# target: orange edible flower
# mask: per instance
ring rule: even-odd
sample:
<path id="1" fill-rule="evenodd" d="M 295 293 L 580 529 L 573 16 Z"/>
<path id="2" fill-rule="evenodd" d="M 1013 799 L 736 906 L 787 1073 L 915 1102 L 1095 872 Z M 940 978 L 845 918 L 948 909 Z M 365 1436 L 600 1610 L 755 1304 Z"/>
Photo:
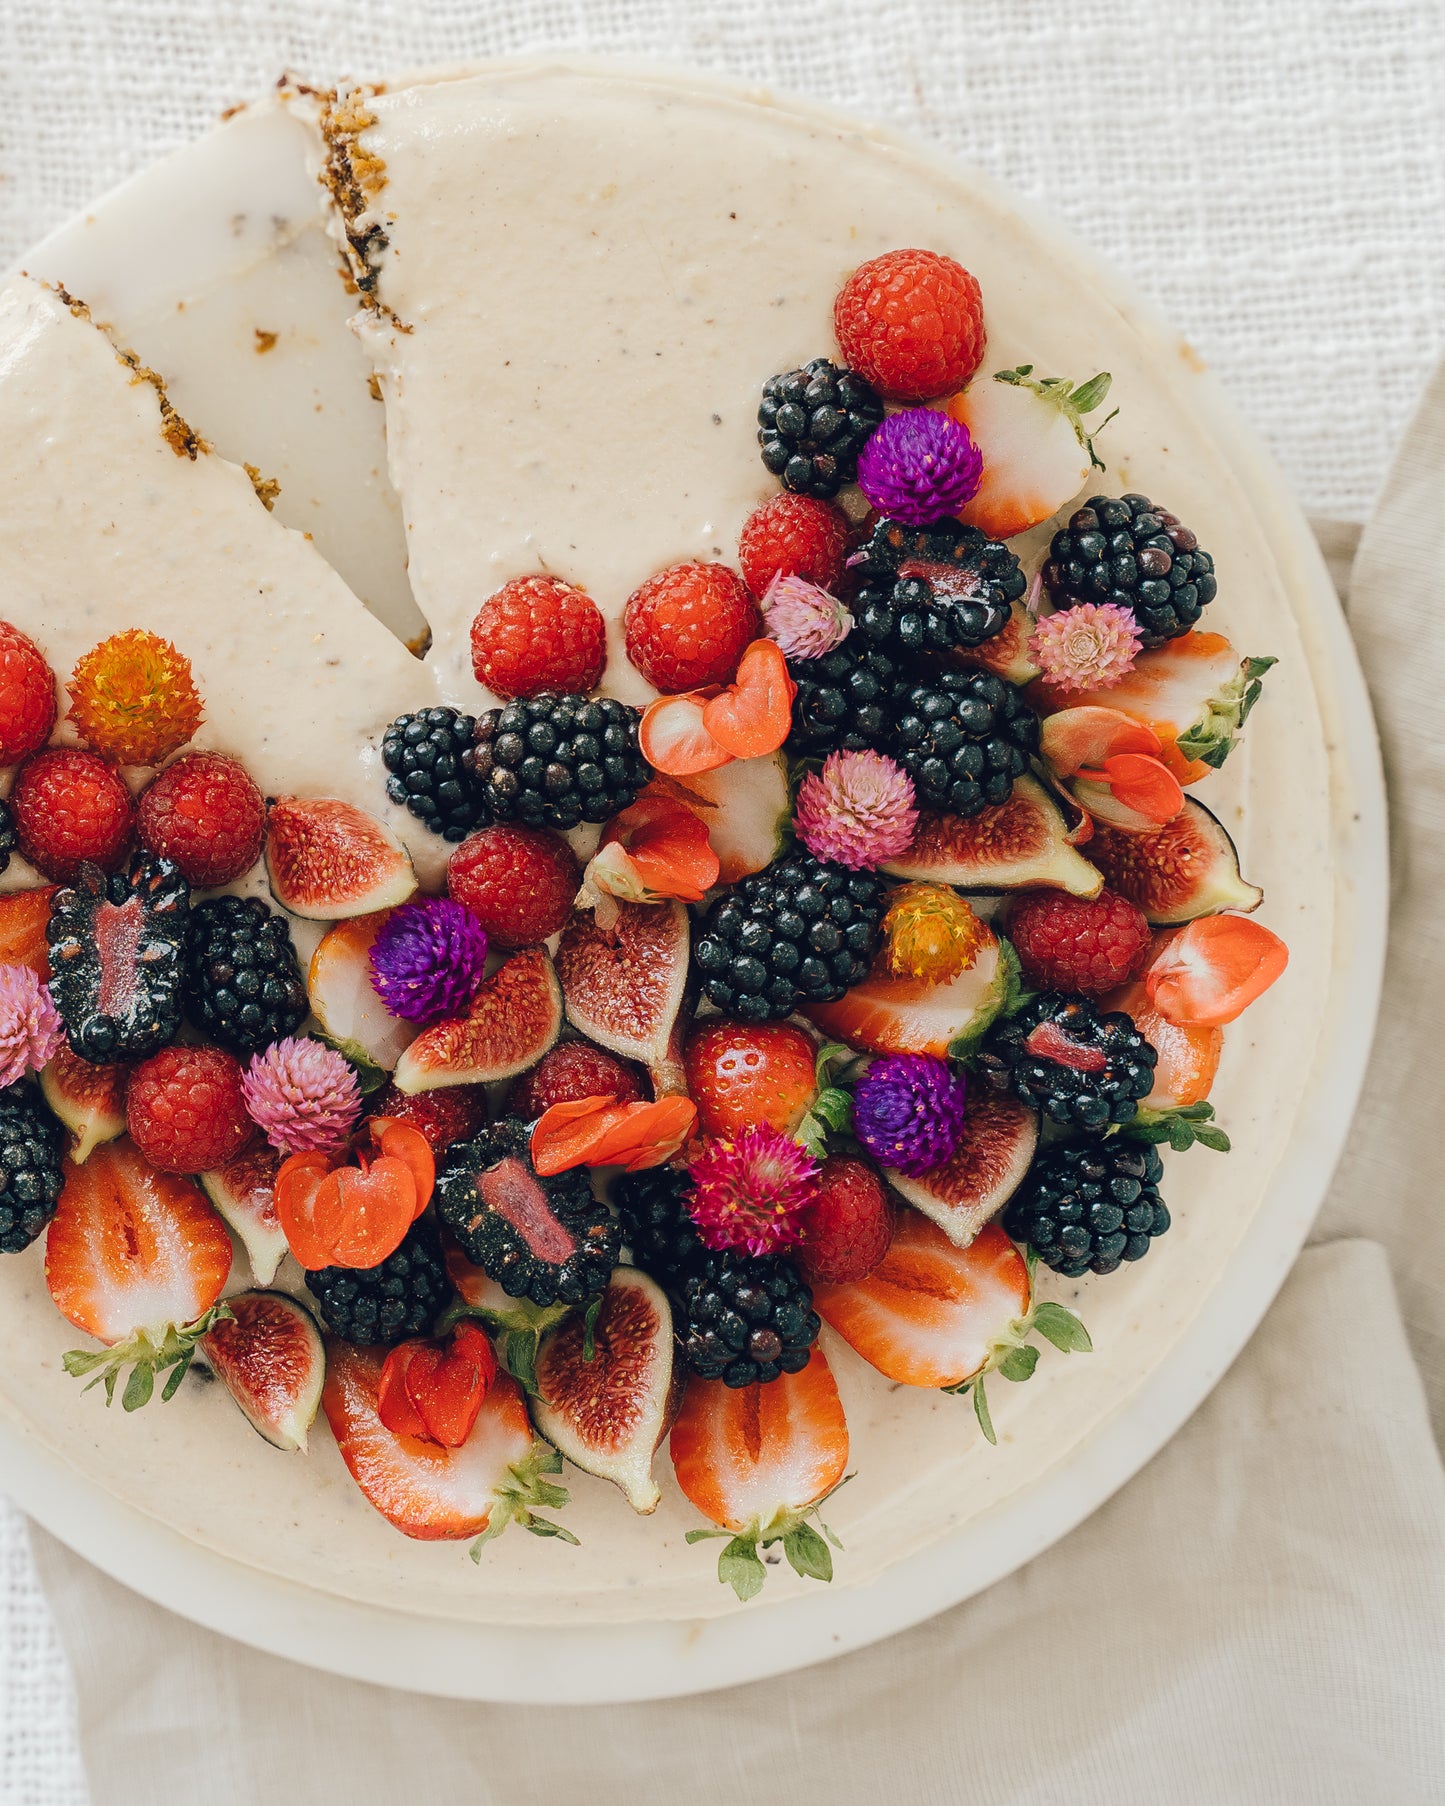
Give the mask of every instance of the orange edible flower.
<path id="1" fill-rule="evenodd" d="M 696 1120 L 696 1107 L 688 1098 L 676 1097 L 619 1105 L 612 1096 L 594 1096 L 550 1106 L 534 1126 L 531 1138 L 531 1159 L 539 1175 L 550 1176 L 577 1166 L 620 1165 L 630 1172 L 661 1164 L 678 1152 L 690 1137 Z"/>

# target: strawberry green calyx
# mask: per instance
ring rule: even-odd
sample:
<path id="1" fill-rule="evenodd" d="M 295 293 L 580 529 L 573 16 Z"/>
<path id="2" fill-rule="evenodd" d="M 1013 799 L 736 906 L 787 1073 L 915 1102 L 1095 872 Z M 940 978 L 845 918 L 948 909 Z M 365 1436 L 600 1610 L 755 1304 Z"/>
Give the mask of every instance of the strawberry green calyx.
<path id="1" fill-rule="evenodd" d="M 1201 715 L 1177 740 L 1178 751 L 1187 759 L 1199 761 L 1217 769 L 1223 765 L 1251 710 L 1261 695 L 1263 677 L 1278 661 L 1273 657 L 1247 657 L 1242 660 L 1235 676 L 1206 701 Z"/>
<path id="2" fill-rule="evenodd" d="M 1033 364 L 994 373 L 994 381 L 1028 389 L 1058 409 L 1071 424 L 1083 449 L 1088 453 L 1092 467 L 1102 470 L 1107 468 L 1096 452 L 1093 439 L 1119 413 L 1117 407 L 1089 432 L 1082 417 L 1104 404 L 1112 382 L 1111 372 L 1100 372 L 1080 385 L 1071 385 L 1066 378 L 1035 378 Z"/>
<path id="3" fill-rule="evenodd" d="M 538 1440 L 529 1455 L 509 1468 L 510 1482 L 498 1488 L 485 1528 L 470 1548 L 472 1562 L 480 1563 L 483 1546 L 515 1523 L 537 1537 L 557 1539 L 579 1547 L 579 1540 L 570 1530 L 550 1519 L 536 1517 L 534 1507 L 559 1510 L 569 1503 L 568 1489 L 555 1484 L 545 1477 L 562 1472 L 563 1460 L 559 1452 L 548 1443 Z"/>
<path id="4" fill-rule="evenodd" d="M 1022 1383 L 1032 1377 L 1040 1357 L 1040 1348 L 1029 1340 L 1037 1332 L 1062 1353 L 1091 1352 L 1093 1344 L 1085 1325 L 1073 1312 L 1053 1301 L 1040 1301 L 1035 1297 L 1034 1282 L 1037 1257 L 1030 1249 L 1026 1253 L 1029 1277 L 1030 1310 L 1012 1321 L 990 1347 L 989 1357 L 973 1378 L 942 1390 L 958 1396 L 972 1394 L 976 1417 L 982 1433 L 992 1446 L 997 1443 L 984 1385 L 987 1374 L 997 1371 L 1005 1380 Z"/>
<path id="5" fill-rule="evenodd" d="M 438 1337 L 446 1337 L 462 1320 L 479 1320 L 494 1334 L 501 1364 L 518 1382 L 529 1396 L 539 1396 L 536 1371 L 537 1354 L 542 1336 L 568 1315 L 572 1307 L 561 1303 L 541 1307 L 526 1298 L 510 1300 L 505 1311 L 473 1306 L 460 1299 L 449 1306 L 438 1321 L 435 1332 Z"/>
<path id="6" fill-rule="evenodd" d="M 158 1330 L 143 1327 L 123 1341 L 102 1350 L 70 1350 L 63 1355 L 64 1370 L 73 1377 L 93 1375 L 84 1391 L 103 1383 L 108 1407 L 113 1403 L 120 1374 L 127 1367 L 132 1368 L 121 1398 L 124 1411 L 131 1412 L 151 1401 L 157 1374 L 170 1371 L 161 1393 L 162 1403 L 172 1398 L 182 1382 L 194 1356 L 196 1345 L 217 1323 L 234 1315 L 229 1306 L 220 1302 L 187 1326 L 168 1324 Z"/>
<path id="7" fill-rule="evenodd" d="M 815 1159 L 827 1158 L 829 1133 L 844 1134 L 851 1126 L 853 1103 L 851 1090 L 833 1082 L 835 1066 L 845 1068 L 858 1060 L 855 1051 L 844 1043 L 830 1042 L 819 1048 L 815 1065 L 817 1092 L 814 1101 L 794 1131 L 794 1137 Z"/>
<path id="8" fill-rule="evenodd" d="M 1152 1144 L 1166 1143 L 1175 1151 L 1185 1151 L 1196 1143 L 1219 1152 L 1229 1152 L 1232 1144 L 1226 1131 L 1215 1122 L 1213 1106 L 1206 1101 L 1190 1105 L 1163 1109 L 1141 1108 L 1126 1126 L 1113 1125 L 1127 1138 Z"/>
<path id="9" fill-rule="evenodd" d="M 767 1570 L 760 1551 L 780 1543 L 788 1563 L 799 1576 L 829 1583 L 833 1577 L 832 1549 L 844 1548 L 834 1533 L 816 1516 L 821 1507 L 851 1476 L 847 1475 L 810 1505 L 802 1508 L 781 1506 L 765 1518 L 756 1519 L 742 1530 L 699 1528 L 685 1534 L 688 1545 L 711 1539 L 727 1539 L 718 1559 L 718 1582 L 731 1586 L 742 1603 L 756 1596 L 764 1584 Z"/>

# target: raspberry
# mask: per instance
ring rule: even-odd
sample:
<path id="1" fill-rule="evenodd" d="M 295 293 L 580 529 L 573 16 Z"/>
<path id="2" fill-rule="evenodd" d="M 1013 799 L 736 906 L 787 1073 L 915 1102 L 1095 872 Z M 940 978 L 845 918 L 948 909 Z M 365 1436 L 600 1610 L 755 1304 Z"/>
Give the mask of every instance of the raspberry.
<path id="1" fill-rule="evenodd" d="M 962 388 L 978 367 L 986 343 L 978 281 L 955 260 L 927 250 L 899 249 L 873 259 L 856 269 L 836 298 L 834 313 L 835 332 L 848 364 L 891 399 L 921 402 Z"/>
<path id="2" fill-rule="evenodd" d="M 801 1241 L 793 1251 L 793 1258 L 810 1284 L 847 1284 L 863 1279 L 881 1263 L 891 1244 L 895 1219 L 893 1198 L 878 1173 L 861 1159 L 832 1155 L 821 1164 L 816 1197 L 803 1216 Z"/>
<path id="3" fill-rule="evenodd" d="M 165 1047 L 135 1069 L 129 1080 L 126 1097 L 127 1130 L 144 1158 L 161 1171 L 192 1174 L 218 1168 L 237 1156 L 254 1134 L 254 1126 L 245 1109 L 242 1094 L 242 1067 L 234 1056 L 220 1049 L 200 1046 Z"/>
<path id="4" fill-rule="evenodd" d="M 138 836 L 144 848 L 175 863 L 188 883 L 198 888 L 212 888 L 228 884 L 248 871 L 260 856 L 265 835 L 265 806 L 260 791 L 239 761 L 227 755 L 203 752 L 184 755 L 165 770 L 140 797 L 137 813 Z"/>
<path id="5" fill-rule="evenodd" d="M 90 861 L 107 871 L 116 871 L 132 839 L 135 810 L 129 791 L 112 767 L 94 753 L 64 747 L 36 754 L 20 768 L 9 800 L 22 855 L 46 877 L 63 884 L 73 881 L 82 862 Z"/>
<path id="6" fill-rule="evenodd" d="M 472 662 L 476 679 L 504 700 L 534 696 L 547 691 L 582 694 L 592 691 L 600 680 L 606 662 L 605 625 L 596 604 L 585 593 L 552 576 L 530 576 L 509 581 L 483 604 L 471 627 Z"/>
<path id="7" fill-rule="evenodd" d="M 762 632 L 758 609 L 737 574 L 721 564 L 683 563 L 660 572 L 643 583 L 627 601 L 624 618 L 626 652 L 631 662 L 646 680 L 663 694 L 674 694 L 731 681 L 745 647 Z"/>
<path id="8" fill-rule="evenodd" d="M 635 1069 L 589 1042 L 580 1040 L 561 1044 L 542 1057 L 534 1067 L 515 1081 L 507 1101 L 508 1112 L 524 1121 L 533 1121 L 554 1104 L 612 1094 L 620 1104 L 642 1100 L 645 1094 Z"/>
<path id="9" fill-rule="evenodd" d="M 753 512 L 743 526 L 739 543 L 739 562 L 746 586 L 760 600 L 776 576 L 799 576 L 826 589 L 835 591 L 842 578 L 849 529 L 847 519 L 837 507 L 814 497 L 784 492 L 770 499 Z"/>
<path id="10" fill-rule="evenodd" d="M 552 829 L 498 824 L 472 835 L 458 846 L 448 861 L 447 880 L 449 894 L 476 914 L 494 946 L 507 949 L 535 945 L 561 930 L 568 920 L 581 880 L 580 866 L 568 843 Z"/>
<path id="11" fill-rule="evenodd" d="M 56 721 L 57 709 L 55 678 L 33 640 L 8 622 L 0 621 L 0 765 L 12 765 L 44 745 Z"/>
<path id="12" fill-rule="evenodd" d="M 368 1115 L 401 1120 L 418 1129 L 437 1155 L 454 1143 L 472 1139 L 485 1123 L 489 1113 L 486 1086 L 479 1084 L 441 1087 L 413 1095 L 403 1094 L 390 1082 L 368 1100 Z"/>
<path id="13" fill-rule="evenodd" d="M 1090 901 L 1056 891 L 1043 890 L 1016 897 L 1008 913 L 1008 931 L 1029 984 L 1044 990 L 1100 996 L 1140 975 L 1146 962 L 1152 932 L 1143 913 L 1125 898 L 1106 890 Z"/>

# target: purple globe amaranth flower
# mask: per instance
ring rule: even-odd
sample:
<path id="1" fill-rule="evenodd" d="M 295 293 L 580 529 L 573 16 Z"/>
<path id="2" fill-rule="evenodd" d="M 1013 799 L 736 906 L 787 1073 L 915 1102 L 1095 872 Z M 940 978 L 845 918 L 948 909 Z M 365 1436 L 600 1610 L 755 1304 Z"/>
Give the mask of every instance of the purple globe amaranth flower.
<path id="1" fill-rule="evenodd" d="M 857 481 L 868 501 L 881 513 L 909 525 L 926 525 L 958 512 L 977 492 L 983 475 L 983 460 L 967 428 L 949 415 L 930 408 L 913 408 L 888 416 L 868 439 L 859 458 Z"/>
<path id="2" fill-rule="evenodd" d="M 369 955 L 373 987 L 390 1015 L 420 1024 L 466 1014 L 484 977 L 487 934 L 470 910 L 452 899 L 428 898 L 396 908 L 377 933 Z"/>
<path id="3" fill-rule="evenodd" d="M 917 1178 L 933 1171 L 948 1161 L 957 1146 L 965 1118 L 965 1080 L 947 1061 L 927 1054 L 900 1054 L 875 1058 L 854 1089 L 854 1131 L 860 1143 L 881 1165 Z"/>

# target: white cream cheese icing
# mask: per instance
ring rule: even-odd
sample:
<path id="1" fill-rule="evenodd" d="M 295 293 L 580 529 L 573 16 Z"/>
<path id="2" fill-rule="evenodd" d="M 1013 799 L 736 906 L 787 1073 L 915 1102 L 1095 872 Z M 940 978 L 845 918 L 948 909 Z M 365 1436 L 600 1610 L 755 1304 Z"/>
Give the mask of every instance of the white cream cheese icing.
<path id="1" fill-rule="evenodd" d="M 1210 434 L 1185 351 L 1134 325 L 1077 256 L 965 177 L 837 123 L 684 82 L 529 65 L 375 96 L 362 142 L 386 174 L 370 205 L 389 242 L 378 264 L 381 298 L 408 332 L 373 314 L 360 322 L 386 401 L 391 469 L 402 501 L 415 593 L 434 631 L 435 692 L 466 707 L 483 700 L 469 673 L 465 631 L 480 600 L 508 575 L 549 568 L 589 588 L 614 625 L 633 585 L 674 558 L 733 556 L 740 520 L 770 488 L 753 445 L 753 409 L 764 377 L 829 348 L 831 295 L 853 264 L 895 244 L 922 243 L 958 256 L 982 281 L 991 339 L 985 369 L 1027 361 L 1077 378 L 1109 367 L 1121 413 L 1104 445 L 1110 484 L 1163 497 L 1216 553 L 1222 588 L 1210 620 L 1246 650 L 1281 656 L 1244 748 L 1201 793 L 1239 836 L 1249 876 L 1266 887 L 1265 919 L 1292 944 L 1290 973 L 1231 1033 L 1214 1100 L 1236 1143 L 1228 1159 L 1201 1150 L 1168 1165 L 1175 1228 L 1147 1262 L 1093 1285 L 1049 1284 L 1089 1321 L 1097 1352 L 1067 1360 L 1047 1353 L 1031 1385 L 993 1389 L 1000 1447 L 981 1443 L 966 1402 L 890 1386 L 830 1336 L 858 1472 L 828 1513 L 846 1545 L 836 1585 L 871 1581 L 899 1557 L 1007 1505 L 1117 1411 L 1189 1323 L 1249 1228 L 1294 1125 L 1330 984 L 1332 835 L 1322 734 L 1301 640 L 1260 519 Z M 31 286 L 6 298 L 0 394 L 6 522 L 0 533 L 9 615 L 42 639 L 58 668 L 116 627 L 154 624 L 197 660 L 202 683 L 261 692 L 262 714 L 215 713 L 201 737 L 265 766 L 267 787 L 348 795 L 377 810 L 381 776 L 365 759 L 378 726 L 429 688 L 421 666 L 369 639 L 355 600 L 312 551 L 259 509 L 241 473 L 213 459 L 183 464 L 157 439 L 154 395 L 117 379 L 105 341 Z M 606 1485 L 569 1472 L 580 1551 L 509 1534 L 473 1569 L 457 1546 L 407 1543 L 367 1507 L 320 1426 L 308 1462 L 282 1456 L 251 1436 L 218 1387 L 194 1386 L 130 1419 L 106 1411 L 59 1371 L 71 1334 L 52 1311 L 37 1250 L 0 1262 L 0 1410 L 83 1471 L 193 1539 L 302 1585 L 427 1615 L 535 1623 L 708 1616 L 731 1608 L 706 1552 L 682 1543 L 695 1518 L 658 1458 L 664 1505 L 643 1521 Z M 299 657 L 309 630 L 364 650 L 367 692 L 327 688 L 325 663 L 285 676 L 271 637 L 243 633 L 206 603 L 246 604 L 262 569 L 290 603 L 277 631 Z M 615 640 L 608 688 L 641 695 Z M 754 1610 L 804 1589 L 782 1571 Z M 112 515 L 127 555 L 104 558 Z"/>

